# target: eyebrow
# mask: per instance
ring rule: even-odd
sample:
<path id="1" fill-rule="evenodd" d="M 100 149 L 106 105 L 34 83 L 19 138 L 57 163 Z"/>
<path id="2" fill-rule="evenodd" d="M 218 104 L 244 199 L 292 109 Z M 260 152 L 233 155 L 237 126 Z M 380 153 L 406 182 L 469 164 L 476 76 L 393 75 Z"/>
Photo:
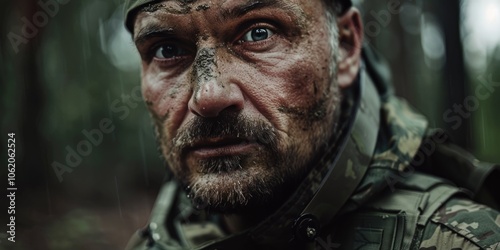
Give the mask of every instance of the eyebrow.
<path id="1" fill-rule="evenodd" d="M 267 7 L 279 6 L 283 5 L 282 3 L 276 0 L 250 0 L 248 2 L 228 10 L 223 10 L 222 13 L 222 17 L 224 21 L 240 17 L 248 13 L 248 12 L 260 9 Z"/>
<path id="2" fill-rule="evenodd" d="M 137 36 L 134 38 L 134 42 L 138 47 L 149 39 L 153 37 L 167 37 L 172 35 L 174 30 L 173 29 L 173 28 L 163 26 L 159 24 L 151 24 L 141 29 L 137 32 Z"/>
<path id="3" fill-rule="evenodd" d="M 288 9 L 289 6 L 280 1 L 276 0 L 250 0 L 245 3 L 226 10 L 222 10 L 222 18 L 225 22 L 230 19 L 234 19 L 242 16 L 252 11 L 268 7 L 280 7 L 286 9 Z M 141 29 L 137 32 L 137 36 L 134 38 L 134 42 L 138 47 L 149 39 L 153 37 L 166 37 L 170 36 L 174 34 L 174 29 L 169 27 L 165 27 L 159 24 L 151 24 Z M 160 8 L 153 10 L 156 11 Z"/>

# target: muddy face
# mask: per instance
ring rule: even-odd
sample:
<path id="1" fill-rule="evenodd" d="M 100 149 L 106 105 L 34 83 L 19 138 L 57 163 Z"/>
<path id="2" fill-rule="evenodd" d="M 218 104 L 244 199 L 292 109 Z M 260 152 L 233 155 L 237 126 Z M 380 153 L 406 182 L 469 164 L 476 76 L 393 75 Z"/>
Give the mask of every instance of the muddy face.
<path id="1" fill-rule="evenodd" d="M 136 16 L 134 27 L 134 38 L 142 59 L 142 84 L 143 94 L 156 125 L 163 154 L 171 170 L 184 185 L 195 203 L 216 211 L 236 212 L 249 207 L 268 206 L 270 201 L 279 202 L 289 194 L 313 164 L 321 149 L 332 135 L 339 95 L 334 72 L 330 72 L 333 61 L 323 3 L 318 0 L 186 0 L 182 1 L 165 1 L 145 9 Z"/>

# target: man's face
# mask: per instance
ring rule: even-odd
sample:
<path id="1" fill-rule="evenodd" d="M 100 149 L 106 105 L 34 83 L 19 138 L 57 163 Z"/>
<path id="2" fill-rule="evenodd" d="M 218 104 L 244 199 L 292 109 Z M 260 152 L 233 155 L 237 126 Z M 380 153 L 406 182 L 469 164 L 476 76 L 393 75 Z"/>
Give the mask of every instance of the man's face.
<path id="1" fill-rule="evenodd" d="M 282 197 L 305 176 L 312 162 L 331 136 L 339 101 L 339 92 L 331 66 L 335 64 L 329 42 L 330 35 L 322 1 L 300 0 L 182 0 L 174 1 L 170 0 L 144 8 L 137 16 L 134 26 L 134 38 L 142 59 L 142 88 L 144 97 L 154 120 L 163 155 L 174 174 L 186 187 L 195 204 L 217 211 L 236 212 L 246 207 L 263 206 Z"/>

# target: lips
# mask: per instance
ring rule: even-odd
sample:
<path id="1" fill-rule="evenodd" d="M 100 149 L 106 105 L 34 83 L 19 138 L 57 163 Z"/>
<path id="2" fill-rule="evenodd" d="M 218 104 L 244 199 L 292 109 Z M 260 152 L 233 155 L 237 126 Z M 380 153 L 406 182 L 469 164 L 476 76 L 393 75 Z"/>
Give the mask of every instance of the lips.
<path id="1" fill-rule="evenodd" d="M 257 144 L 247 139 L 241 138 L 225 137 L 227 138 L 214 138 L 204 139 L 193 143 L 193 146 L 187 149 L 188 154 L 192 154 L 198 158 L 208 158 L 224 156 L 235 155 L 240 155 L 249 153 Z"/>

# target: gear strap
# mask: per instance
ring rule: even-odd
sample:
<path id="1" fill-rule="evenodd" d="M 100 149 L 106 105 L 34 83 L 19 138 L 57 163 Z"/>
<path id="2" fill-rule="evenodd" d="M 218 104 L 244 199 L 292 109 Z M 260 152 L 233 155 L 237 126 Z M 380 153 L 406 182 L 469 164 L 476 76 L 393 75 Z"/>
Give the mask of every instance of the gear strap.
<path id="1" fill-rule="evenodd" d="M 360 91 L 361 95 L 359 104 L 359 108 L 355 108 L 356 112 L 354 121 L 348 132 L 348 136 L 341 148 L 339 156 L 334 159 L 326 176 L 323 180 L 318 190 L 301 214 L 296 223 L 298 227 L 303 220 L 312 220 L 311 224 L 307 226 L 310 230 L 306 232 L 305 238 L 311 241 L 315 239 L 318 234 L 312 231 L 319 232 L 317 226 L 322 227 L 328 225 L 352 194 L 363 178 L 367 170 L 376 146 L 380 123 L 380 99 L 373 83 L 366 73 L 362 73 L 360 77 L 365 79 L 360 79 Z M 316 224 L 313 220 L 317 220 Z"/>

